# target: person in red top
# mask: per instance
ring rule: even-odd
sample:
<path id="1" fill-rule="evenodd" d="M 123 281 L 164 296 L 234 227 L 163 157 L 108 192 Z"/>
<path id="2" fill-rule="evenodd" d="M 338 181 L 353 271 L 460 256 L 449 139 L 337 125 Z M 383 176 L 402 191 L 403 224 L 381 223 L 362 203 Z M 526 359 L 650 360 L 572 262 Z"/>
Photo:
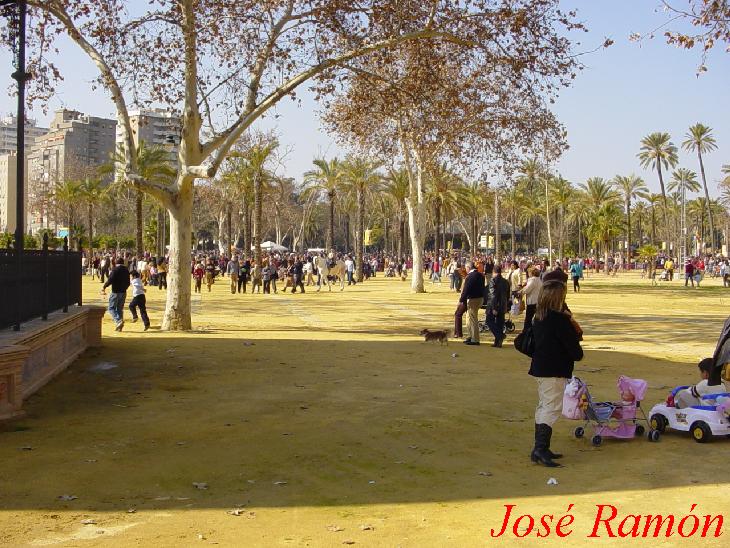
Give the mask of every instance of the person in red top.
<path id="1" fill-rule="evenodd" d="M 205 275 L 205 269 L 202 262 L 198 262 L 193 269 L 193 276 L 195 283 L 195 293 L 201 293 L 202 280 Z"/>

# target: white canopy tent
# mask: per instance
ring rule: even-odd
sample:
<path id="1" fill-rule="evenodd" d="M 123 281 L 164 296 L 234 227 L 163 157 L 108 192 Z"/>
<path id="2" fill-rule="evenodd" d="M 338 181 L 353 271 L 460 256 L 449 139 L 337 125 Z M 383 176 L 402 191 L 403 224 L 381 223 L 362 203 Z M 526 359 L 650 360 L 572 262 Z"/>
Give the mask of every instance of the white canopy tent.
<path id="1" fill-rule="evenodd" d="M 275 243 L 271 241 L 266 241 L 261 243 L 261 249 L 268 252 L 283 252 L 288 251 L 288 248 Z M 252 246 L 251 249 L 253 251 L 255 250 L 255 246 Z"/>

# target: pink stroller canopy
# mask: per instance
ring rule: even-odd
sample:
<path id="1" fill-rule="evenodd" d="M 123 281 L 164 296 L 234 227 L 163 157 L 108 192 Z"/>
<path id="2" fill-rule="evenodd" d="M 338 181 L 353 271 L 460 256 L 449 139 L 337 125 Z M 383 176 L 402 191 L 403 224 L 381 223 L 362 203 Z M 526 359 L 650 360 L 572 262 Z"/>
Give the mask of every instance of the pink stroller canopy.
<path id="1" fill-rule="evenodd" d="M 648 385 L 646 381 L 641 379 L 634 379 L 624 376 L 619 377 L 617 385 L 620 393 L 625 392 L 629 392 L 634 395 L 636 401 L 643 401 Z"/>

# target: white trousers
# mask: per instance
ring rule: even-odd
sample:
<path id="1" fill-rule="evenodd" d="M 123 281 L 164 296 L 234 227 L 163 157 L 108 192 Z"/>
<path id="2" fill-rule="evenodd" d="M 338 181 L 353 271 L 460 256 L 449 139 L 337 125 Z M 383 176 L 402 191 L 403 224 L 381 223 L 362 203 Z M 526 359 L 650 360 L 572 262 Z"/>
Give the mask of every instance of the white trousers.
<path id="1" fill-rule="evenodd" d="M 564 391 L 567 383 L 567 379 L 560 377 L 537 377 L 538 393 L 539 401 L 535 413 L 535 424 L 546 424 L 552 426 L 562 414 L 562 408 Z"/>

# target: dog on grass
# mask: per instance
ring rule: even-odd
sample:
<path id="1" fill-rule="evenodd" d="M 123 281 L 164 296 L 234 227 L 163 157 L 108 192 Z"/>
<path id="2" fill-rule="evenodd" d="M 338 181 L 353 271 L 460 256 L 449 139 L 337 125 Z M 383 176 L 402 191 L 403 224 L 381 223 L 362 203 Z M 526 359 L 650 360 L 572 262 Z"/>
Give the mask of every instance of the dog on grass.
<path id="1" fill-rule="evenodd" d="M 424 342 L 438 341 L 442 346 L 444 343 L 448 346 L 448 336 L 446 331 L 442 330 L 434 330 L 424 329 L 420 331 L 420 335 L 424 336 Z"/>

